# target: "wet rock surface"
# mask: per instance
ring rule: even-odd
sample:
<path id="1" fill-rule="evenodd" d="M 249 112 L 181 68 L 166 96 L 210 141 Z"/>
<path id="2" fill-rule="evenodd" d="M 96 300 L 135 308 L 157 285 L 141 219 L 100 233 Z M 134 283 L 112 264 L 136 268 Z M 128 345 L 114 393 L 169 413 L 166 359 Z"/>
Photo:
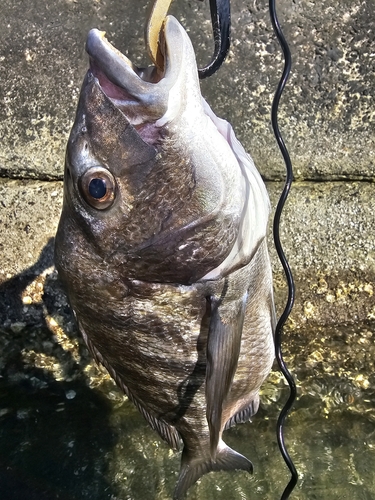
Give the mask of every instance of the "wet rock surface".
<path id="1" fill-rule="evenodd" d="M 171 497 L 180 459 L 179 454 L 171 452 L 149 427 L 133 406 L 92 362 L 73 331 L 60 336 L 50 323 L 46 328 L 26 327 L 18 331 L 1 329 L 0 342 L 1 353 L 0 375 L 0 473 L 2 497 L 6 500 L 72 498 L 106 499 L 167 500 Z M 299 499 L 327 498 L 340 500 L 349 494 L 351 498 L 372 498 L 375 488 L 373 481 L 374 453 L 374 377 L 372 367 L 374 354 L 373 329 L 370 324 L 359 327 L 302 329 L 285 332 L 286 359 L 296 378 L 299 398 L 287 423 L 287 443 L 300 475 L 300 481 L 295 493 Z M 226 442 L 251 458 L 256 469 L 253 476 L 240 472 L 233 474 L 223 473 L 206 475 L 188 494 L 190 500 L 238 499 L 250 497 L 256 499 L 279 498 L 289 478 L 276 445 L 275 428 L 277 416 L 287 396 L 287 389 L 279 372 L 274 371 L 264 385 L 261 394 L 261 406 L 252 423 L 239 425 L 224 434 Z"/>

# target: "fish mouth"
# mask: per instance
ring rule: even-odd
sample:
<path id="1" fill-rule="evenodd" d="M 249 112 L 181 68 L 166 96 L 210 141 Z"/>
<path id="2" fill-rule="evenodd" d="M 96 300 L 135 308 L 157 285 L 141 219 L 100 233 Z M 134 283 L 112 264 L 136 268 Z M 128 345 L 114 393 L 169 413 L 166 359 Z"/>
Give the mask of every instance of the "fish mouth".
<path id="1" fill-rule="evenodd" d="M 145 87 L 144 82 L 157 84 L 163 76 L 154 65 L 147 68 L 139 68 L 132 63 L 127 57 L 112 45 L 106 38 L 106 33 L 97 29 L 91 29 L 88 35 L 86 43 L 86 50 L 90 57 L 90 69 L 92 73 L 99 81 L 99 83 L 106 95 L 112 99 L 124 100 L 128 99 L 131 95 L 127 89 L 131 86 L 134 88 Z"/>
<path id="2" fill-rule="evenodd" d="M 132 125 L 136 125 L 161 119 L 168 110 L 169 95 L 172 88 L 184 81 L 185 67 L 187 62 L 186 58 L 193 58 L 193 72 L 196 67 L 195 56 L 188 38 L 184 30 L 173 16 L 167 16 L 162 28 L 160 48 L 164 58 L 164 72 L 153 66 L 145 68 L 138 68 L 106 39 L 105 33 L 96 29 L 90 30 L 86 43 L 86 50 L 90 58 L 90 71 L 96 78 L 102 90 L 126 116 Z"/>

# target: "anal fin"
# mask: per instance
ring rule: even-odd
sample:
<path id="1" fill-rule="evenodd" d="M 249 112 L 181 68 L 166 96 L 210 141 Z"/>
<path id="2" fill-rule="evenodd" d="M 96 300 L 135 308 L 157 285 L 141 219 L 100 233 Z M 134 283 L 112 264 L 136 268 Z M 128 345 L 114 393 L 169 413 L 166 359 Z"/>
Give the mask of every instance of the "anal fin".
<path id="1" fill-rule="evenodd" d="M 237 424 L 244 423 L 250 420 L 252 416 L 253 416 L 257 413 L 259 406 L 259 395 L 257 395 L 251 402 L 249 405 L 239 411 L 228 420 L 225 425 L 224 430 L 226 430 L 233 426 Z"/>

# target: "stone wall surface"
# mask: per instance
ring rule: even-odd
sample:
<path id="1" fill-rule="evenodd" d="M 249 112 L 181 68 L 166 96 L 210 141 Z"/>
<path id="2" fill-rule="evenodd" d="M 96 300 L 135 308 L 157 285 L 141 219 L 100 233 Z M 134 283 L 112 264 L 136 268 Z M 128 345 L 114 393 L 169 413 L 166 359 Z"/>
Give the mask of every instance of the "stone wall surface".
<path id="1" fill-rule="evenodd" d="M 325 325 L 362 322 L 375 319 L 375 255 L 373 250 L 375 231 L 372 216 L 375 210 L 375 201 L 372 184 L 363 182 L 295 183 L 281 221 L 281 238 L 295 278 L 297 291 L 296 300 L 291 322 L 296 326 L 302 326 L 307 323 Z M 0 267 L 0 301 L 0 323 L 9 326 L 26 321 L 40 322 L 46 313 L 43 303 L 43 285 L 47 277 L 56 287 L 48 314 L 56 315 L 62 303 L 65 309 L 66 304 L 53 267 L 53 237 L 57 228 L 62 200 L 62 181 L 47 182 L 3 179 L 0 183 L 1 215 L 0 251 L 2 256 Z M 269 244 L 273 266 L 277 307 L 280 313 L 286 299 L 286 284 L 274 247 L 270 228 Z M 268 183 L 271 200 L 275 207 L 282 188 L 282 183 Z"/>
<path id="2" fill-rule="evenodd" d="M 356 322 L 375 319 L 373 286 L 375 270 L 374 244 L 375 110 L 375 35 L 374 2 L 344 1 L 334 5 L 326 0 L 289 2 L 281 0 L 277 2 L 280 21 L 292 49 L 293 73 L 281 101 L 280 126 L 291 154 L 296 181 L 282 219 L 282 237 L 297 283 L 297 297 L 292 319 L 296 325 Z M 10 325 L 35 320 L 46 313 L 41 290 L 48 276 L 50 290 L 56 284 L 55 307 L 66 309 L 53 269 L 52 246 L 61 206 L 64 151 L 73 120 L 81 83 L 88 64 L 84 44 L 88 29 L 95 27 L 105 30 L 112 43 L 139 65 L 147 64 L 143 39 L 143 25 L 148 2 L 69 0 L 22 2 L 3 0 L 0 10 L 0 173 L 0 246 L 1 255 L 0 280 L 4 307 L 0 307 L 3 324 Z M 268 184 L 272 202 L 275 207 L 282 185 L 284 166 L 271 131 L 269 115 L 273 94 L 282 70 L 282 56 L 269 20 L 268 2 L 233 0 L 232 5 L 232 45 L 228 58 L 218 73 L 202 83 L 202 91 L 216 113 L 232 123 L 239 138 L 250 153 Z M 171 11 L 186 27 L 193 41 L 200 67 L 209 60 L 212 49 L 208 2 L 174 0 Z M 271 249 L 274 265 L 276 295 L 280 310 L 285 299 L 285 285 L 275 252 Z"/>
<path id="3" fill-rule="evenodd" d="M 27 177 L 43 179 L 62 179 L 64 149 L 73 118 L 80 87 L 88 63 L 84 48 L 85 37 L 90 28 L 97 27 L 106 31 L 109 39 L 137 65 L 148 64 L 144 49 L 143 28 L 148 1 L 77 1 L 59 0 L 55 2 L 3 0 L 1 8 L 0 23 L 0 63 L 1 67 L 0 112 L 1 128 L 0 173 L 12 177 Z M 293 73 L 282 101 L 280 123 L 291 152 L 297 179 L 374 179 L 374 154 L 375 20 L 373 16 L 375 1 L 344 0 L 333 6 L 329 0 L 288 2 L 280 0 L 278 4 L 279 17 L 292 51 Z M 269 109 L 282 67 L 282 55 L 272 30 L 268 12 L 268 2 L 233 0 L 232 5 L 232 48 L 220 72 L 202 83 L 203 92 L 217 114 L 231 121 L 240 139 L 251 153 L 264 176 L 269 180 L 282 178 L 284 171 L 269 125 Z M 208 3 L 193 1 L 174 1 L 171 10 L 188 30 L 194 44 L 200 66 L 208 62 L 212 48 Z"/>

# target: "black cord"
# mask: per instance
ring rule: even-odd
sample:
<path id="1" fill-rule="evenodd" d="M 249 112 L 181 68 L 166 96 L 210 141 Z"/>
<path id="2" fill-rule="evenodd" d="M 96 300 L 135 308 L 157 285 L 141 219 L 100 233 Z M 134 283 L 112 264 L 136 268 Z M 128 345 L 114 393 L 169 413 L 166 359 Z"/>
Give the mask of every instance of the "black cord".
<path id="1" fill-rule="evenodd" d="M 230 29 L 231 25 L 230 10 L 230 0 L 210 0 L 210 6 L 211 18 L 214 40 L 214 54 L 210 63 L 205 67 L 201 69 L 198 69 L 199 78 L 203 79 L 212 75 L 220 68 L 229 50 L 230 44 Z"/>
<path id="2" fill-rule="evenodd" d="M 288 297 L 286 306 L 278 322 L 275 332 L 275 344 L 276 358 L 280 369 L 289 384 L 290 390 L 290 395 L 279 416 L 276 429 L 279 448 L 285 462 L 291 473 L 291 478 L 282 495 L 281 500 L 286 500 L 296 485 L 298 480 L 298 475 L 295 467 L 287 451 L 284 439 L 284 422 L 296 398 L 296 386 L 293 377 L 287 368 L 282 355 L 281 342 L 283 327 L 292 309 L 295 295 L 295 288 L 292 274 L 281 244 L 279 230 L 281 214 L 292 184 L 293 174 L 291 161 L 286 147 L 278 127 L 278 108 L 281 95 L 284 89 L 291 70 L 291 56 L 290 51 L 279 24 L 276 12 L 275 0 L 269 0 L 269 6 L 272 25 L 275 33 L 283 51 L 285 60 L 284 69 L 275 94 L 272 106 L 271 117 L 272 125 L 275 136 L 286 165 L 286 181 L 277 206 L 274 218 L 273 231 L 275 245 L 277 252 L 285 273 L 288 285 Z"/>

